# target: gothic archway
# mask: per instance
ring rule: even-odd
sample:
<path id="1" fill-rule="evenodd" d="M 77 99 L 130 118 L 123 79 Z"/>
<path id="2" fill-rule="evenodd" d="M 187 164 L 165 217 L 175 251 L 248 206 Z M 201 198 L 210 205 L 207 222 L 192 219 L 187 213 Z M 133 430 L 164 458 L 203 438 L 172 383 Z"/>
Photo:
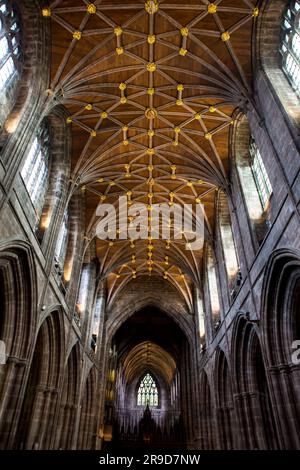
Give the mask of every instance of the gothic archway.
<path id="1" fill-rule="evenodd" d="M 96 369 L 94 366 L 89 372 L 88 376 L 84 385 L 83 392 L 83 397 L 80 406 L 81 406 L 80 421 L 78 434 L 77 449 L 84 450 L 90 450 L 95 448 L 96 436 L 97 431 L 96 428 L 97 421 L 97 417 L 95 413 L 95 408 L 94 404 L 96 399 L 96 388 L 97 384 L 96 373 Z"/>
<path id="2" fill-rule="evenodd" d="M 239 426 L 241 433 L 239 447 L 243 449 L 274 449 L 278 448 L 276 426 L 271 399 L 269 387 L 269 378 L 266 368 L 260 341 L 258 328 L 243 315 L 239 315 L 234 326 L 232 342 L 232 351 L 235 405 L 239 422 Z"/>
<path id="3" fill-rule="evenodd" d="M 22 449 L 50 449 L 54 444 L 58 402 L 64 354 L 64 329 L 61 314 L 57 311 L 53 311 L 47 315 L 39 329 L 32 358 L 21 410 L 17 436 L 14 447 Z"/>
<path id="4" fill-rule="evenodd" d="M 300 422 L 300 407 L 298 398 L 300 383 L 300 368 L 298 356 L 292 356 L 296 351 L 297 345 L 293 347 L 295 341 L 300 338 L 300 254 L 297 250 L 281 249 L 273 252 L 266 267 L 263 288 L 262 310 L 261 314 L 262 320 L 262 339 L 265 347 L 267 360 L 274 392 L 277 413 L 280 424 L 280 444 L 282 448 L 299 448 Z"/>
<path id="5" fill-rule="evenodd" d="M 185 447 L 187 442 L 192 442 L 196 439 L 193 388 L 194 368 L 190 346 L 184 334 L 177 324 L 167 315 L 153 306 L 148 306 L 128 318 L 116 332 L 113 338 L 113 344 L 108 374 L 106 394 L 106 425 L 113 424 L 112 445 L 130 447 L 143 445 L 140 435 L 140 427 L 147 402 L 142 403 L 139 407 L 138 396 L 139 386 L 142 378 L 149 373 L 154 378 L 159 395 L 157 404 L 148 402 L 149 410 L 157 431 L 148 445 L 157 446 L 179 445 Z M 112 384 L 112 372 L 116 377 Z M 111 415 L 112 421 L 108 422 Z"/>
<path id="6" fill-rule="evenodd" d="M 80 390 L 81 355 L 79 343 L 76 343 L 73 347 L 69 355 L 66 367 L 64 373 L 64 379 L 60 409 L 58 427 L 57 433 L 58 437 L 57 442 L 57 447 L 60 449 L 72 449 L 74 437 L 74 430 L 76 427 L 76 414 L 78 410 L 78 398 Z"/>
<path id="7" fill-rule="evenodd" d="M 216 388 L 216 404 L 218 428 L 218 436 L 221 449 L 228 450 L 236 448 L 235 436 L 236 420 L 232 389 L 232 378 L 230 373 L 227 359 L 224 352 L 220 349 L 218 349 L 216 354 L 215 369 L 215 375 L 214 373 Z"/>
<path id="8" fill-rule="evenodd" d="M 212 450 L 216 448 L 215 431 L 215 422 L 214 405 L 213 407 L 211 388 L 209 382 L 208 377 L 205 371 L 202 371 L 200 378 L 200 394 L 199 398 L 200 400 L 200 428 L 201 432 L 200 439 L 202 449 L 207 450 Z"/>
<path id="9" fill-rule="evenodd" d="M 17 242 L 0 245 L 0 304 L 1 308 L 0 329 L 0 340 L 2 341 L 5 366 L 0 366 L 0 414 L 1 430 L 0 447 L 5 448 L 10 446 L 16 430 L 16 422 L 19 411 L 22 385 L 24 380 L 26 367 L 32 350 L 37 319 L 36 274 L 35 264 L 31 250 L 27 243 L 16 241 Z M 13 415 L 16 420 L 11 420 Z"/>

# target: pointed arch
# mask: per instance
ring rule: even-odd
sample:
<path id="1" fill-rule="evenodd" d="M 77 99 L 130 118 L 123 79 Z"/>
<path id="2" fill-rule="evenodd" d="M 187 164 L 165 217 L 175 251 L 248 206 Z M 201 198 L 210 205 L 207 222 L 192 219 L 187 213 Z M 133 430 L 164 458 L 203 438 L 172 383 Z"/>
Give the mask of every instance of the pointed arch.
<path id="1" fill-rule="evenodd" d="M 299 127 L 300 117 L 299 106 L 300 100 L 293 88 L 284 70 L 286 57 L 286 51 L 282 48 L 284 36 L 282 32 L 285 21 L 284 15 L 288 8 L 297 2 L 294 0 L 274 0 L 271 2 L 263 0 L 261 9 L 262 13 L 257 23 L 256 46 L 256 60 L 258 59 L 259 64 L 262 68 L 268 79 L 276 99 L 284 116 L 286 116 L 295 129 L 291 129 L 294 133 Z"/>
<path id="2" fill-rule="evenodd" d="M 207 243 L 205 247 L 204 261 L 204 276 L 206 288 L 206 300 L 208 307 L 210 322 L 211 327 L 213 332 L 218 328 L 220 324 L 221 314 L 221 303 L 220 292 L 217 273 L 217 265 L 215 256 L 214 251 L 211 245 Z"/>
<path id="3" fill-rule="evenodd" d="M 223 256 L 225 264 L 227 277 L 227 284 L 231 299 L 234 299 L 237 294 L 238 288 L 241 282 L 239 259 L 233 234 L 231 216 L 226 194 L 220 191 L 218 196 L 217 209 L 217 218 L 223 252 Z"/>
<path id="4" fill-rule="evenodd" d="M 58 403 L 58 394 L 63 370 L 65 345 L 64 334 L 64 327 L 62 315 L 60 311 L 56 310 L 48 313 L 38 331 L 35 343 L 34 353 L 32 357 L 18 427 L 18 431 L 14 447 L 22 449 L 50 449 L 53 444 L 56 415 Z"/>
<path id="5" fill-rule="evenodd" d="M 269 387 L 269 378 L 261 345 L 259 330 L 255 324 L 249 321 L 244 314 L 238 315 L 233 329 L 232 342 L 232 352 L 234 385 L 236 405 L 241 433 L 241 440 L 240 447 L 247 449 L 274 449 L 278 448 L 277 436 L 274 416 Z"/>
<path id="6" fill-rule="evenodd" d="M 288 248 L 282 248 L 273 252 L 266 266 L 262 291 L 261 317 L 263 334 L 262 339 L 266 352 L 267 362 L 270 369 L 275 398 L 276 409 L 280 420 L 280 439 L 282 448 L 295 449 L 300 446 L 300 407 L 299 400 L 300 372 L 299 355 L 297 351 L 300 345 L 295 341 L 300 339 L 300 254 L 299 250 Z"/>
<path id="7" fill-rule="evenodd" d="M 15 154 L 14 147 L 17 141 L 24 142 L 24 135 L 23 131 L 27 126 L 28 122 L 36 122 L 40 117 L 39 113 L 35 113 L 40 105 L 39 101 L 40 97 L 44 95 L 50 76 L 50 69 L 49 50 L 48 45 L 51 42 L 44 38 L 50 38 L 50 25 L 40 13 L 40 4 L 39 0 L 25 0 L 17 3 L 20 19 L 22 42 L 22 70 L 20 70 L 20 79 L 18 83 L 18 90 L 15 90 L 9 101 L 1 134 L 0 143 L 1 148 L 4 147 L 3 152 L 3 160 L 7 166 L 15 164 L 11 156 Z"/>
<path id="8" fill-rule="evenodd" d="M 219 436 L 219 441 L 221 449 L 228 450 L 236 448 L 235 437 L 236 421 L 233 397 L 232 382 L 232 378 L 227 359 L 225 353 L 219 347 L 216 352 L 216 355 L 214 371 L 214 376 L 216 387 L 216 398 L 217 416 Z"/>
<path id="9" fill-rule="evenodd" d="M 1 448 L 6 448 L 11 445 L 19 413 L 21 392 L 26 376 L 26 367 L 32 352 L 37 324 L 37 289 L 36 268 L 31 246 L 23 241 L 15 240 L 0 244 L 0 339 L 4 348 L 6 364 L 0 367 L 0 411 L 1 419 L 0 423 Z M 11 420 L 14 415 L 16 420 Z"/>
<path id="10" fill-rule="evenodd" d="M 23 241 L 16 240 L 0 244 L 0 279 L 1 285 L 0 294 L 2 311 L 1 314 L 1 320 L 0 336 L 6 345 L 6 355 L 23 358 L 27 358 L 32 347 L 32 343 L 37 322 L 37 315 L 36 268 L 32 252 L 30 245 Z"/>
<path id="11" fill-rule="evenodd" d="M 82 354 L 79 342 L 76 342 L 71 351 L 68 357 L 67 364 L 64 373 L 64 379 L 62 389 L 62 396 L 60 406 L 60 413 L 57 434 L 58 434 L 57 445 L 58 449 L 72 449 L 74 437 L 73 431 L 75 427 L 76 414 L 78 410 L 78 405 L 80 386 Z"/>
<path id="12" fill-rule="evenodd" d="M 208 377 L 205 371 L 203 370 L 200 377 L 200 424 L 201 434 L 200 438 L 202 449 L 208 450 L 212 450 L 216 447 L 214 435 L 215 424 L 214 409 L 213 405 L 211 388 L 209 382 Z"/>
<path id="13" fill-rule="evenodd" d="M 270 211 L 272 190 L 267 171 L 264 164 L 264 157 L 260 152 L 252 136 L 247 117 L 243 114 L 238 114 L 234 128 L 231 135 L 233 162 L 232 170 L 236 172 L 238 185 L 240 190 L 246 212 L 250 230 L 255 248 L 257 249 L 260 244 L 263 240 L 270 226 Z"/>
<path id="14" fill-rule="evenodd" d="M 92 367 L 88 374 L 83 390 L 83 396 L 81 404 L 81 408 L 79 429 L 78 434 L 77 449 L 82 450 L 90 450 L 95 447 L 97 418 L 95 410 L 94 403 L 96 399 L 96 391 L 97 383 L 96 372 L 96 368 Z"/>

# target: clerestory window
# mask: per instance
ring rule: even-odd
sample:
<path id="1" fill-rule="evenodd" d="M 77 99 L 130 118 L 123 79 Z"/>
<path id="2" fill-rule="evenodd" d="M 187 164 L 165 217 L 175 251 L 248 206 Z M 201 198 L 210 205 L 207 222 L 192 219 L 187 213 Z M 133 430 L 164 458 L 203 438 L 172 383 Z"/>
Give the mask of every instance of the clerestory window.
<path id="1" fill-rule="evenodd" d="M 296 93 L 300 98 L 300 0 L 292 0 L 290 3 L 284 14 L 282 25 L 282 37 L 280 45 L 280 52 L 282 56 L 282 68 L 284 72 Z"/>

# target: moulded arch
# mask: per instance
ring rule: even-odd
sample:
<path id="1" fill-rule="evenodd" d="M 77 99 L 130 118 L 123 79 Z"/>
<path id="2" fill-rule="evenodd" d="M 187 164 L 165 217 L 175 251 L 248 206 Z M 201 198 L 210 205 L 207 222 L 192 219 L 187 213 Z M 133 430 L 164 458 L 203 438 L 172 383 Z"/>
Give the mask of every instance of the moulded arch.
<path id="1" fill-rule="evenodd" d="M 287 364 L 291 364 L 292 360 L 291 356 L 293 351 L 291 346 L 294 340 L 298 339 L 299 329 L 299 310 L 300 262 L 300 251 L 295 249 L 287 248 L 283 248 L 274 251 L 271 255 L 265 268 L 264 279 L 262 290 L 261 319 L 262 323 L 262 339 L 264 343 L 269 365 Z"/>
<path id="2" fill-rule="evenodd" d="M 177 324 L 188 339 L 194 342 L 194 335 L 193 324 L 187 311 L 184 316 L 183 312 L 174 305 L 169 309 L 163 300 L 157 296 L 152 294 L 146 296 L 143 298 L 136 299 L 135 303 L 129 305 L 124 309 L 115 315 L 111 315 L 108 319 L 107 324 L 107 334 L 108 342 L 110 342 L 117 331 L 129 318 L 139 311 L 147 307 L 151 307 L 156 308 L 172 319 Z"/>
<path id="3" fill-rule="evenodd" d="M 67 114 L 64 108 L 60 106 L 56 106 L 52 111 L 43 118 L 49 124 L 50 145 L 49 180 L 42 212 L 39 225 L 39 238 L 48 240 L 50 236 L 50 229 L 58 233 L 64 213 L 66 209 L 66 198 L 69 184 L 71 161 L 71 137 L 70 130 L 66 123 Z M 55 221 L 58 228 L 54 225 Z"/>
<path id="4" fill-rule="evenodd" d="M 14 145 L 16 141 L 20 138 L 24 128 L 27 128 L 28 122 L 32 121 L 37 110 L 41 104 L 41 97 L 47 98 L 46 92 L 50 76 L 50 51 L 49 47 L 50 41 L 44 41 L 45 36 L 50 38 L 50 24 L 41 14 L 42 2 L 39 0 L 22 0 L 22 2 L 17 2 L 20 15 L 20 19 L 22 30 L 22 42 L 23 70 L 18 85 L 18 89 L 11 111 L 4 122 L 3 129 L 0 140 L 1 144 L 5 144 L 4 155 L 4 159 L 8 160 L 10 153 L 10 144 Z"/>
<path id="5" fill-rule="evenodd" d="M 279 49 L 281 34 L 281 26 L 283 14 L 288 5 L 287 0 L 261 0 L 261 13 L 259 16 L 256 30 L 255 55 L 258 62 L 258 66 L 262 68 L 267 77 L 282 112 L 297 128 L 300 122 L 300 100 L 292 88 L 281 67 L 281 59 Z"/>
<path id="6" fill-rule="evenodd" d="M 62 315 L 59 311 L 54 310 L 47 315 L 37 331 L 36 339 L 27 378 L 26 389 L 24 396 L 18 427 L 18 432 L 14 443 L 15 448 L 27 449 L 40 448 L 50 448 L 54 438 L 55 413 L 58 397 L 58 392 L 60 385 L 63 371 L 64 361 L 65 346 Z"/>
<path id="7" fill-rule="evenodd" d="M 93 365 L 89 371 L 86 379 L 84 383 L 82 399 L 80 406 L 81 410 L 80 417 L 80 423 L 79 427 L 77 444 L 77 448 L 83 450 L 89 450 L 94 448 L 96 436 L 96 432 L 97 418 L 94 405 L 94 402 L 96 398 L 97 384 L 96 369 Z"/>
<path id="8" fill-rule="evenodd" d="M 278 448 L 278 444 L 275 423 L 275 418 L 269 388 L 269 378 L 265 362 L 265 354 L 261 344 L 261 336 L 260 331 L 256 324 L 249 320 L 248 316 L 243 314 L 239 314 L 236 319 L 233 329 L 231 353 L 233 366 L 233 379 L 235 403 L 241 431 L 240 446 L 246 449 L 274 449 Z"/>
<path id="9" fill-rule="evenodd" d="M 22 358 L 28 357 L 32 348 L 37 321 L 37 289 L 36 268 L 31 246 L 26 242 L 18 240 L 12 240 L 0 244 L 0 267 L 3 286 L 1 290 L 2 299 L 3 317 L 1 320 L 1 339 L 6 343 L 6 353 L 10 356 Z"/>

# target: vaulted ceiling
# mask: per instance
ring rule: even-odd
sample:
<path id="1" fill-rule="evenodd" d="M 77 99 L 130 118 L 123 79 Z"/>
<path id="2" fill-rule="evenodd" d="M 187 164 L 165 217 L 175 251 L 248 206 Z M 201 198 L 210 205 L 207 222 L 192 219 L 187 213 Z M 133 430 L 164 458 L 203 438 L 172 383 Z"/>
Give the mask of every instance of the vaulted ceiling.
<path id="1" fill-rule="evenodd" d="M 251 35 L 253 22 L 259 13 L 254 0 L 217 0 L 213 3 L 203 0 L 172 1 L 138 0 L 111 1 L 56 0 L 42 13 L 50 18 L 52 29 L 52 81 L 50 91 L 58 102 L 64 105 L 69 113 L 68 123 L 72 128 L 72 181 L 70 193 L 80 190 L 84 191 L 86 200 L 87 240 L 93 239 L 97 220 L 95 210 L 100 201 L 116 203 L 119 195 L 127 196 L 128 202 L 143 202 L 149 205 L 149 228 L 151 224 L 151 205 L 163 202 L 204 204 L 207 236 L 212 237 L 218 191 L 227 188 L 229 134 L 235 110 L 248 100 L 251 93 Z M 185 240 L 142 240 L 133 242 L 129 240 L 103 241 L 97 239 L 97 251 L 101 266 L 102 276 L 108 278 L 110 292 L 120 289 L 129 281 L 140 276 L 161 276 L 176 287 L 186 300 L 187 305 L 191 305 L 191 284 L 200 282 L 202 251 L 185 250 Z"/>

